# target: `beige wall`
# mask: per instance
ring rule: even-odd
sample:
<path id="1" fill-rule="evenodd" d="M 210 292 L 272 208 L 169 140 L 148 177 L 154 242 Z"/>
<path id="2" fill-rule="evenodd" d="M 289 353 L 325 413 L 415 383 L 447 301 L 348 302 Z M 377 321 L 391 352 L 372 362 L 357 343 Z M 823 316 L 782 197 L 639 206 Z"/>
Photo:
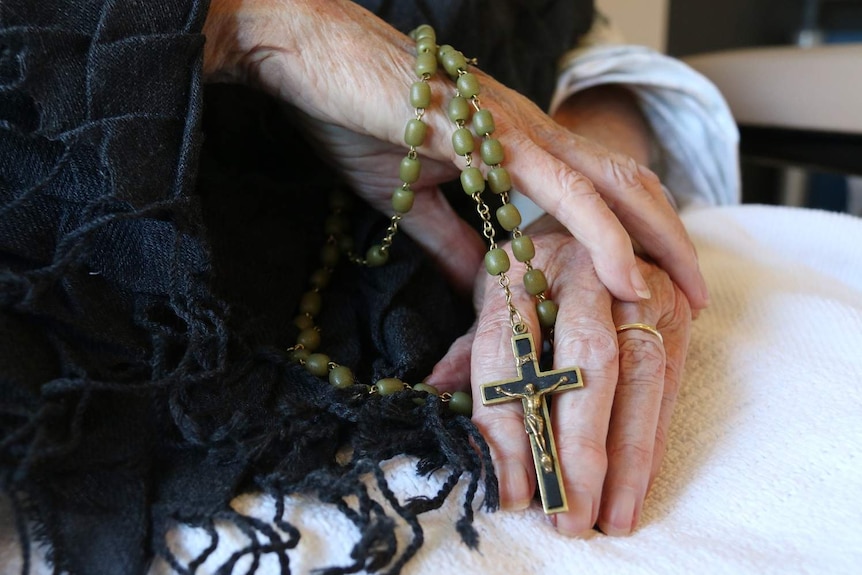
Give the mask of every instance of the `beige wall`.
<path id="1" fill-rule="evenodd" d="M 666 50 L 667 40 L 668 5 L 670 0 L 596 0 L 596 5 L 604 14 L 608 15 L 629 43 L 646 45 L 662 52 Z"/>

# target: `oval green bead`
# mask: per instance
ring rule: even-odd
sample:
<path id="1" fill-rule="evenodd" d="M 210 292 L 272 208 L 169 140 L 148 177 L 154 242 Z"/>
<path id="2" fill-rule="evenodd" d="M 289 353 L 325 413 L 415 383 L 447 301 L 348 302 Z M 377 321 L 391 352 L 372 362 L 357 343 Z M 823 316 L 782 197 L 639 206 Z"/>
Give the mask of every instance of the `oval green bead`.
<path id="1" fill-rule="evenodd" d="M 310 282 L 313 287 L 320 289 L 324 289 L 329 285 L 331 278 L 332 273 L 330 269 L 324 268 L 320 268 L 313 272 L 310 278 Z"/>
<path id="2" fill-rule="evenodd" d="M 304 349 L 296 349 L 289 352 L 289 357 L 292 361 L 297 362 L 301 362 L 306 361 L 311 355 L 309 351 Z"/>
<path id="3" fill-rule="evenodd" d="M 486 252 L 484 260 L 486 269 L 491 276 L 496 276 L 509 270 L 510 268 L 510 260 L 506 251 L 500 248 L 495 248 Z"/>
<path id="4" fill-rule="evenodd" d="M 419 77 L 432 76 L 436 73 L 438 64 L 437 58 L 435 52 L 421 52 L 417 54 L 414 66 L 414 73 Z"/>
<path id="5" fill-rule="evenodd" d="M 511 244 L 513 253 L 516 259 L 520 262 L 524 262 L 532 259 L 535 255 L 535 248 L 530 236 L 522 235 L 516 238 L 513 238 Z"/>
<path id="6" fill-rule="evenodd" d="M 381 245 L 377 244 L 370 247 L 366 254 L 366 262 L 369 267 L 379 267 L 384 265 L 388 261 L 389 255 L 388 250 L 384 250 Z"/>
<path id="7" fill-rule="evenodd" d="M 537 295 L 547 290 L 548 286 L 547 280 L 543 272 L 538 269 L 533 269 L 526 272 L 523 278 L 523 281 L 526 291 L 532 295 Z"/>
<path id="8" fill-rule="evenodd" d="M 402 181 L 408 184 L 412 184 L 418 180 L 421 172 L 421 164 L 419 160 L 411 157 L 404 157 L 400 163 L 399 174 L 401 181 Z"/>
<path id="9" fill-rule="evenodd" d="M 446 53 L 457 50 L 452 46 L 447 44 L 443 44 L 438 46 L 437 53 L 438 60 L 442 60 L 442 59 Z"/>
<path id="10" fill-rule="evenodd" d="M 483 162 L 489 166 L 500 164 L 504 158 L 504 153 L 502 145 L 498 139 L 490 138 L 482 141 L 480 151 Z"/>
<path id="11" fill-rule="evenodd" d="M 474 113 L 472 122 L 473 128 L 476 133 L 481 136 L 485 136 L 489 135 L 495 131 L 495 125 L 491 111 L 486 109 L 482 109 Z"/>
<path id="12" fill-rule="evenodd" d="M 329 381 L 332 386 L 339 389 L 343 389 L 351 386 L 355 383 L 355 379 L 352 370 L 344 366 L 337 366 L 329 371 Z"/>
<path id="13" fill-rule="evenodd" d="M 480 87 L 478 78 L 473 73 L 466 73 L 459 76 L 456 81 L 456 85 L 458 90 L 462 96 L 469 99 L 479 94 L 480 92 Z"/>
<path id="14" fill-rule="evenodd" d="M 417 81 L 412 84 L 409 93 L 409 100 L 411 105 L 415 108 L 427 108 L 430 106 L 431 98 L 431 89 L 429 84 L 424 81 Z"/>
<path id="15" fill-rule="evenodd" d="M 412 190 L 399 187 L 394 190 L 392 198 L 392 206 L 394 211 L 403 214 L 408 212 L 412 209 L 415 195 Z"/>
<path id="16" fill-rule="evenodd" d="M 427 133 L 427 125 L 421 120 L 414 118 L 407 121 L 405 126 L 404 141 L 409 146 L 418 147 L 422 145 Z"/>
<path id="17" fill-rule="evenodd" d="M 499 207 L 496 211 L 496 216 L 498 221 L 503 228 L 508 231 L 512 231 L 519 226 L 522 220 L 519 210 L 510 202 Z"/>
<path id="18" fill-rule="evenodd" d="M 347 253 L 351 252 L 355 246 L 355 242 L 352 236 L 346 235 L 342 235 L 338 240 L 338 247 L 342 252 Z"/>
<path id="19" fill-rule="evenodd" d="M 449 403 L 449 409 L 453 412 L 460 415 L 469 416 L 472 414 L 473 404 L 471 396 L 462 391 L 457 391 L 453 393 Z"/>
<path id="20" fill-rule="evenodd" d="M 416 40 L 424 38 L 431 38 L 436 40 L 436 33 L 434 29 L 431 25 L 427 24 L 423 24 L 415 28 L 411 33 L 411 37 Z"/>
<path id="21" fill-rule="evenodd" d="M 552 328 L 554 326 L 558 311 L 558 307 L 555 302 L 549 299 L 545 299 L 537 304 L 536 308 L 540 323 L 543 328 L 548 329 Z"/>
<path id="22" fill-rule="evenodd" d="M 311 353 L 306 360 L 305 367 L 308 372 L 315 376 L 320 377 L 328 376 L 330 359 L 328 355 L 321 353 Z"/>
<path id="23" fill-rule="evenodd" d="M 320 347 L 321 339 L 320 333 L 316 328 L 311 327 L 301 330 L 297 337 L 297 344 L 304 346 L 302 347 L 310 352 L 314 352 Z"/>
<path id="24" fill-rule="evenodd" d="M 461 96 L 456 96 L 450 100 L 447 106 L 447 114 L 450 120 L 455 123 L 461 122 L 465 122 L 470 118 L 471 112 L 471 108 L 467 99 Z"/>
<path id="25" fill-rule="evenodd" d="M 377 391 L 380 395 L 390 395 L 398 392 L 404 390 L 404 384 L 400 379 L 394 378 L 384 378 L 377 381 L 375 384 Z"/>
<path id="26" fill-rule="evenodd" d="M 324 223 L 324 232 L 328 235 L 339 235 L 345 232 L 348 226 L 348 220 L 343 214 L 337 213 L 335 214 L 330 214 L 326 219 Z"/>
<path id="27" fill-rule="evenodd" d="M 416 49 L 418 54 L 430 53 L 436 58 L 437 49 L 436 38 L 432 37 L 425 37 L 416 39 Z"/>
<path id="28" fill-rule="evenodd" d="M 329 267 L 335 267 L 340 259 L 340 251 L 338 246 L 333 243 L 326 243 L 321 249 L 321 261 L 324 266 Z"/>
<path id="29" fill-rule="evenodd" d="M 320 311 L 322 304 L 322 299 L 320 294 L 315 291 L 308 291 L 302 295 L 299 306 L 299 311 L 304 314 L 308 314 L 311 316 L 316 316 Z"/>
<path id="30" fill-rule="evenodd" d="M 296 317 L 293 322 L 296 327 L 301 330 L 307 329 L 313 327 L 314 323 L 313 319 L 309 316 L 303 314 Z"/>
<path id="31" fill-rule="evenodd" d="M 427 393 L 431 395 L 438 396 L 440 391 L 435 387 L 431 385 L 423 383 L 418 383 L 412 386 L 413 390 Z"/>
<path id="32" fill-rule="evenodd" d="M 462 171 L 460 178 L 462 187 L 467 194 L 472 195 L 484 191 L 485 187 L 485 182 L 483 174 L 478 168 L 472 167 L 468 167 Z"/>
<path id="33" fill-rule="evenodd" d="M 423 383 L 418 383 L 412 386 L 412 388 L 415 391 L 425 392 L 427 394 L 425 397 L 415 398 L 413 400 L 414 404 L 419 405 L 423 405 L 426 401 L 428 395 L 439 396 L 439 391 L 433 386 Z"/>
<path id="34" fill-rule="evenodd" d="M 512 188 L 512 182 L 509 173 L 505 168 L 499 167 L 495 167 L 488 171 L 488 183 L 491 191 L 497 194 L 510 191 Z"/>
<path id="35" fill-rule="evenodd" d="M 475 143 L 472 132 L 466 128 L 459 128 L 454 131 L 452 137 L 452 144 L 454 149 L 457 154 L 462 156 L 473 152 L 475 148 Z"/>
<path id="36" fill-rule="evenodd" d="M 440 59 L 441 63 L 448 74 L 452 77 L 454 77 L 458 75 L 459 70 L 466 70 L 467 66 L 467 62 L 465 57 L 462 52 L 453 49 L 445 52 Z"/>

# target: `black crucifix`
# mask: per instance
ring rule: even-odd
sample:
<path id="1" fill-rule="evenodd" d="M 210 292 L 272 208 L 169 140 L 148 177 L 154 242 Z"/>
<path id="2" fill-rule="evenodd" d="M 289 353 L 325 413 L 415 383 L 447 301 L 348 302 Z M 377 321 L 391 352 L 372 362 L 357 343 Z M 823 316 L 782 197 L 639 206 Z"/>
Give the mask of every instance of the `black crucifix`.
<path id="1" fill-rule="evenodd" d="M 546 514 L 565 512 L 568 508 L 556 451 L 546 396 L 557 392 L 584 387 L 578 367 L 544 372 L 540 371 L 532 335 L 525 333 L 516 335 L 512 339 L 513 350 L 516 361 L 518 378 L 481 385 L 483 405 L 491 405 L 521 399 L 524 410 L 525 428 L 529 438 L 543 507 Z"/>

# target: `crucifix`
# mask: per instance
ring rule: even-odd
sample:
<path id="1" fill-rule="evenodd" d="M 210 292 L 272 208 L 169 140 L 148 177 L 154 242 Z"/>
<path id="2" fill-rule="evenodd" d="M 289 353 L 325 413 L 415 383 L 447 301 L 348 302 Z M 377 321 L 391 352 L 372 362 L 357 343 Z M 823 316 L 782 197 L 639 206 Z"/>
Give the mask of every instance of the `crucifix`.
<path id="1" fill-rule="evenodd" d="M 532 336 L 529 332 L 513 336 L 512 341 L 518 376 L 513 379 L 481 385 L 482 401 L 485 406 L 521 399 L 524 411 L 525 429 L 529 437 L 544 512 L 548 514 L 564 512 L 568 510 L 549 414 L 546 396 L 566 390 L 584 387 L 579 368 L 572 368 L 541 372 Z"/>

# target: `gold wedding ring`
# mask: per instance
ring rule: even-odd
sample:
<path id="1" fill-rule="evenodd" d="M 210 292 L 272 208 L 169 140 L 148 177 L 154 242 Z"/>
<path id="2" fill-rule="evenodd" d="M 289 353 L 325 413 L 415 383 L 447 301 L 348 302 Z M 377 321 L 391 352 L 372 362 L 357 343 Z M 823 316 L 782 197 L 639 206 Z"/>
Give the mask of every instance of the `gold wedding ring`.
<path id="1" fill-rule="evenodd" d="M 663 338 L 661 333 L 653 326 L 643 323 L 631 323 L 629 324 L 624 324 L 616 327 L 616 332 L 619 333 L 630 330 L 638 330 L 650 333 L 656 336 L 661 344 L 663 345 Z"/>

